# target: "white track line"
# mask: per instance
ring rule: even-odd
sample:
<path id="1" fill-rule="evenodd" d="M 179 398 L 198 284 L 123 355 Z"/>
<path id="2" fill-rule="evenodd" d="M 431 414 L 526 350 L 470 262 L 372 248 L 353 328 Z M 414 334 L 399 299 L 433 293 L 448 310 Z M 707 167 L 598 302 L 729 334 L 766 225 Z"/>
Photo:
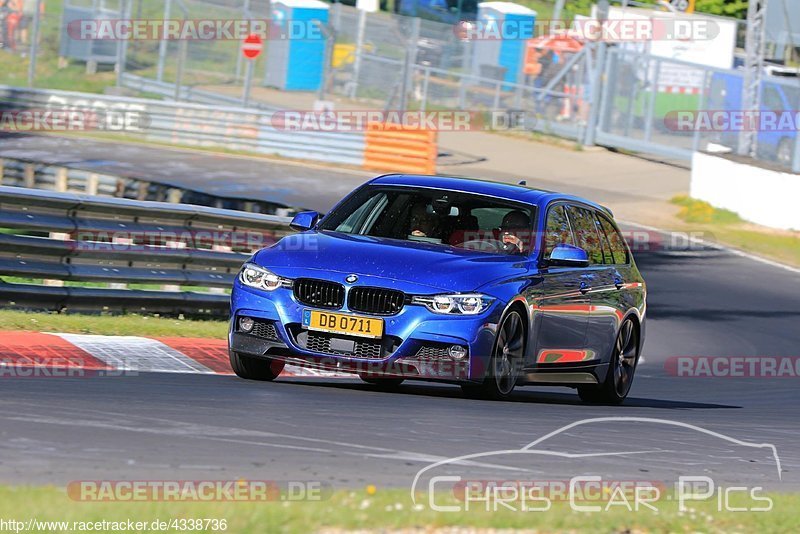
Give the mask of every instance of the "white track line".
<path id="1" fill-rule="evenodd" d="M 205 374 L 216 374 L 212 370 L 178 351 L 156 340 L 134 336 L 113 336 L 70 334 L 55 334 L 95 357 L 118 370 Z"/>
<path id="2" fill-rule="evenodd" d="M 800 274 L 800 269 L 772 260 L 725 245 L 708 241 L 698 237 L 688 236 L 689 242 L 701 245 L 711 248 L 728 252 L 734 255 L 748 259 L 797 274 Z M 626 226 L 634 226 L 645 230 L 667 234 L 675 233 L 675 232 L 643 224 L 627 221 L 619 220 L 618 224 Z"/>

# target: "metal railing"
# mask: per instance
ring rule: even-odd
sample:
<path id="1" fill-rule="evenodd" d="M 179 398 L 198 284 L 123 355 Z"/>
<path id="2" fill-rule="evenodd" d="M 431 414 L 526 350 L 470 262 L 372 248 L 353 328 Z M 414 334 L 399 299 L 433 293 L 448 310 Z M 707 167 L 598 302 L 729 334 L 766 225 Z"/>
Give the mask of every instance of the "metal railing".
<path id="1" fill-rule="evenodd" d="M 98 172 L 88 164 L 86 169 L 80 168 L 82 161 L 67 162 L 78 167 L 45 163 L 33 159 L 26 160 L 0 157 L 0 185 L 52 191 L 96 195 L 139 200 L 188 204 L 248 212 L 287 216 L 301 210 L 303 206 L 290 206 L 283 203 L 263 200 L 256 200 L 242 191 L 239 196 L 220 196 L 205 192 L 200 188 L 192 188 L 192 183 L 180 184 L 153 179 L 137 178 L 119 174 Z"/>
<path id="2" fill-rule="evenodd" d="M 0 304 L 4 307 L 61 311 L 148 313 L 227 316 L 229 305 L 225 289 L 230 287 L 240 267 L 252 253 L 289 233 L 288 218 L 189 205 L 111 198 L 0 186 Z"/>
<path id="3" fill-rule="evenodd" d="M 78 111 L 88 118 L 86 127 L 106 132 L 118 133 L 156 142 L 193 146 L 214 147 L 294 158 L 362 166 L 364 154 L 364 133 L 359 131 L 292 131 L 273 124 L 273 112 L 235 107 L 224 107 L 85 93 L 0 86 L 0 110 L 19 110 Z"/>

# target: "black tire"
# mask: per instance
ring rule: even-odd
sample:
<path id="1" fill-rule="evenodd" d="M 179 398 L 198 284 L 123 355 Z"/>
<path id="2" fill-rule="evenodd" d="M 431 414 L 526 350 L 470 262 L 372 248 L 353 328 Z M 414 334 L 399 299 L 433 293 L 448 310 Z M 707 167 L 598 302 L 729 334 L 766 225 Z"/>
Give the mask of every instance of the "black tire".
<path id="1" fill-rule="evenodd" d="M 493 400 L 504 400 L 510 397 L 519 378 L 520 371 L 522 367 L 525 348 L 525 328 L 523 318 L 517 310 L 511 310 L 503 319 L 499 325 L 487 373 L 482 384 L 462 384 L 461 388 L 467 397 L 478 397 Z"/>
<path id="2" fill-rule="evenodd" d="M 237 376 L 244 379 L 266 381 L 271 381 L 279 376 L 284 367 L 285 362 L 281 360 L 245 356 L 229 350 L 229 358 L 232 369 Z"/>
<path id="3" fill-rule="evenodd" d="M 628 395 L 634 378 L 638 357 L 639 342 L 637 329 L 631 319 L 627 319 L 622 325 L 617 336 L 609 366 L 608 372 L 604 381 L 599 386 L 584 386 L 578 387 L 578 393 L 583 402 L 616 405 L 623 403 Z"/>
<path id="4" fill-rule="evenodd" d="M 364 373 L 360 373 L 359 376 L 365 383 L 383 388 L 389 389 L 397 387 L 404 382 L 405 378 L 393 377 L 387 377 L 371 376 Z"/>

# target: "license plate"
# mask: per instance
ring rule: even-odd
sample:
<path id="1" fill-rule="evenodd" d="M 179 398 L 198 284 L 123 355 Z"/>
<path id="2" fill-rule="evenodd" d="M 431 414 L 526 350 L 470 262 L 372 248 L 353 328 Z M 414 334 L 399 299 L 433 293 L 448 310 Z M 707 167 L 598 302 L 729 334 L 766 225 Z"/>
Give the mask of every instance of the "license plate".
<path id="1" fill-rule="evenodd" d="M 310 330 L 364 337 L 379 338 L 383 336 L 383 320 L 359 316 L 327 312 L 308 310 L 304 310 L 302 324 Z"/>

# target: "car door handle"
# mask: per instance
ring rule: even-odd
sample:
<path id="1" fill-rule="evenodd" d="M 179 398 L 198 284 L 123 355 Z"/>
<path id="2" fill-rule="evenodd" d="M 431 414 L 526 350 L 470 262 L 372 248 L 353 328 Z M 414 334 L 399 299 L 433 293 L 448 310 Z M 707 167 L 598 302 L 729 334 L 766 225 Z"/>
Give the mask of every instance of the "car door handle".
<path id="1" fill-rule="evenodd" d="M 617 290 L 621 290 L 624 286 L 624 283 L 621 278 L 615 277 L 614 282 L 614 284 Z"/>
<path id="2" fill-rule="evenodd" d="M 591 287 L 585 282 L 581 282 L 580 285 L 579 289 L 582 294 L 585 294 L 591 291 Z"/>

